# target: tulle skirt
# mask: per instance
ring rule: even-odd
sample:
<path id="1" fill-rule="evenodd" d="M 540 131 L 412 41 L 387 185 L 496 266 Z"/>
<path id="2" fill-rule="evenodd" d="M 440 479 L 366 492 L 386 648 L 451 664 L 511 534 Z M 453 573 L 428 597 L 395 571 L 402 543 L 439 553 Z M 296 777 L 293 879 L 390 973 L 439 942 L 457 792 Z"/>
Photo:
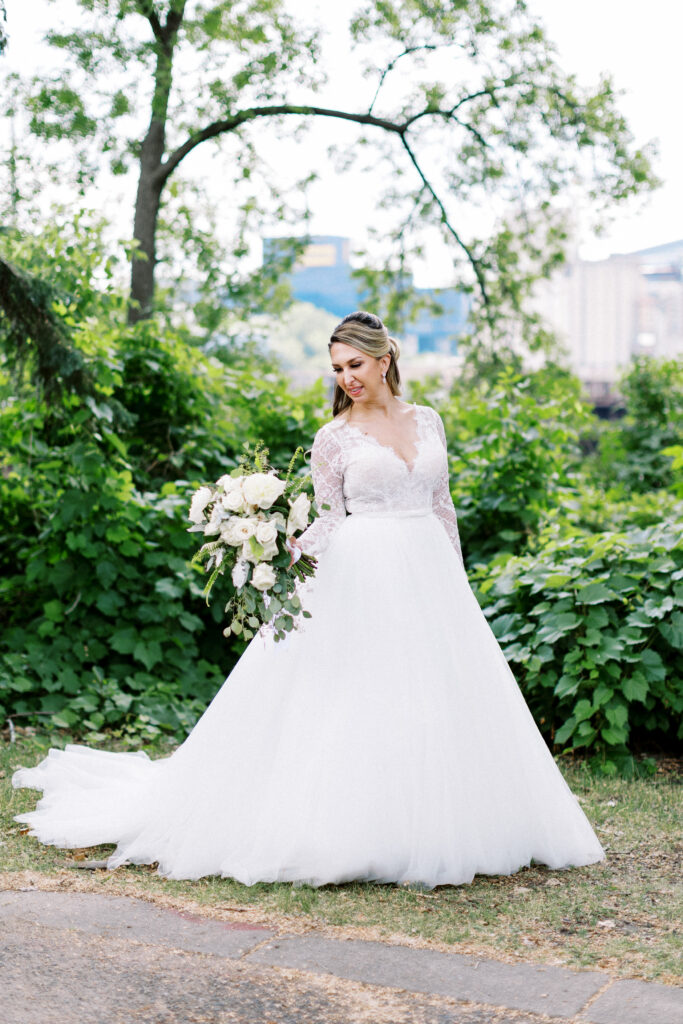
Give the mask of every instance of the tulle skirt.
<path id="1" fill-rule="evenodd" d="M 318 885 L 356 880 L 421 883 L 427 886 L 470 882 L 475 874 L 509 874 L 534 860 L 557 869 L 603 860 L 603 850 L 541 737 L 441 523 L 431 514 L 382 516 L 349 515 L 336 532 L 304 599 L 313 616 L 281 643 L 259 635 L 252 642 L 186 741 L 170 757 L 152 761 L 143 753 L 109 753 L 74 744 L 51 752 L 37 767 L 16 772 L 13 785 L 44 790 L 36 811 L 18 817 L 41 842 L 67 848 L 117 843 L 108 865 L 158 862 L 160 874 L 181 880 L 221 874 L 249 885 L 259 881 L 295 881 Z"/>

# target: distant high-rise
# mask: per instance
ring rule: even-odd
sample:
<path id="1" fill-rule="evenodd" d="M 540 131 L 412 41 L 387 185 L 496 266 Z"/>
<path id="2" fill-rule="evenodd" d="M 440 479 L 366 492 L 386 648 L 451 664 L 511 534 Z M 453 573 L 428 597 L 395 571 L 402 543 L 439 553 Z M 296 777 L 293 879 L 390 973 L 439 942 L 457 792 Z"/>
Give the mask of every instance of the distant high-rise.
<path id="1" fill-rule="evenodd" d="M 350 261 L 351 244 L 349 239 L 341 236 L 311 236 L 308 241 L 290 276 L 293 294 L 297 300 L 310 303 L 339 317 L 364 306 L 363 293 L 360 281 L 353 277 Z M 434 298 L 444 312 L 437 314 L 424 310 L 420 312 L 415 323 L 411 323 L 402 335 L 405 353 L 430 352 L 456 353 L 458 339 L 466 325 L 469 307 L 469 297 L 454 289 L 436 290 L 413 288 L 417 296 Z M 264 261 L 287 240 L 267 237 L 264 241 Z"/>

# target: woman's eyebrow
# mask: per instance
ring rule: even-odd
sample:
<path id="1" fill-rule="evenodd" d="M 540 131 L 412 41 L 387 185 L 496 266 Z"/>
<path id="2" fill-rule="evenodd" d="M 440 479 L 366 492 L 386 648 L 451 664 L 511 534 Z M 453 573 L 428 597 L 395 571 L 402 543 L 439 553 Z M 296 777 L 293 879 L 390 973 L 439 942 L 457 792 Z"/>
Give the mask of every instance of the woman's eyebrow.
<path id="1" fill-rule="evenodd" d="M 332 368 L 340 368 L 341 364 L 333 362 L 332 364 Z M 355 360 L 360 357 L 351 357 L 345 362 L 350 362 L 355 361 Z"/>

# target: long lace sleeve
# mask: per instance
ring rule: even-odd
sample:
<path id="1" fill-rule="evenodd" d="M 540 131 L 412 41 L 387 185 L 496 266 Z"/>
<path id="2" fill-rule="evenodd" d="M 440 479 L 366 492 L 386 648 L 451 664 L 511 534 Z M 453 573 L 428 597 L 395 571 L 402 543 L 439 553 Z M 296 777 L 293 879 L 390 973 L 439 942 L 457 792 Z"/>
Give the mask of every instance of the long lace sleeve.
<path id="1" fill-rule="evenodd" d="M 323 427 L 315 436 L 311 457 L 311 466 L 316 502 L 320 514 L 298 539 L 303 552 L 318 557 L 327 547 L 333 534 L 346 516 L 343 488 L 343 458 L 341 448 L 333 432 Z"/>
<path id="2" fill-rule="evenodd" d="M 448 461 L 434 489 L 432 499 L 432 506 L 434 513 L 441 521 L 460 559 L 464 567 L 464 562 L 457 523 L 457 518 L 450 491 L 448 469 Z M 436 410 L 432 410 L 435 424 L 442 444 L 447 453 L 447 447 L 445 433 L 442 420 Z"/>

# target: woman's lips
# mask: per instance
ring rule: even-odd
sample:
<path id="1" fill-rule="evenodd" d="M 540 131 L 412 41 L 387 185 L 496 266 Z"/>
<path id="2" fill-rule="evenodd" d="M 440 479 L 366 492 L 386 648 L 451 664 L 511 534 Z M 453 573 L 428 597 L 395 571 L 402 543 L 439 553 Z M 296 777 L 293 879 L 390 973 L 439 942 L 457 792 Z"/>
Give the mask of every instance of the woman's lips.
<path id="1" fill-rule="evenodd" d="M 356 396 L 362 391 L 362 386 L 360 386 L 356 388 L 349 388 L 349 394 L 355 397 Z"/>

